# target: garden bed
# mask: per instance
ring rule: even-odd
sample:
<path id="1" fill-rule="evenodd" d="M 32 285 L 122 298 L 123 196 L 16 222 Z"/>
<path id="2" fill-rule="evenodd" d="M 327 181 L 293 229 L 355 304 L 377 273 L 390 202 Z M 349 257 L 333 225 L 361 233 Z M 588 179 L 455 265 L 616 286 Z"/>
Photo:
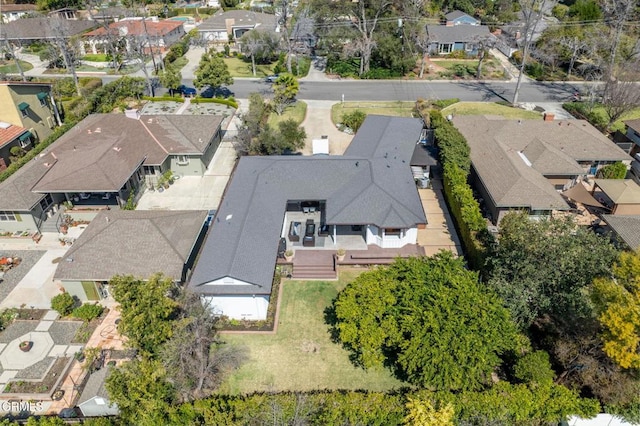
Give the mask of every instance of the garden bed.
<path id="1" fill-rule="evenodd" d="M 100 317 L 94 319 L 88 323 L 84 322 L 76 332 L 70 343 L 78 343 L 83 344 L 87 343 L 90 338 L 94 332 L 102 322 L 108 313 L 110 309 L 105 308 L 103 312 Z"/>
<path id="2" fill-rule="evenodd" d="M 2 392 L 4 394 L 45 394 L 50 395 L 52 391 L 66 371 L 70 364 L 71 358 L 66 357 L 64 358 L 57 358 L 47 372 L 43 380 L 41 381 L 33 381 L 28 379 L 11 381 L 7 384 Z"/>

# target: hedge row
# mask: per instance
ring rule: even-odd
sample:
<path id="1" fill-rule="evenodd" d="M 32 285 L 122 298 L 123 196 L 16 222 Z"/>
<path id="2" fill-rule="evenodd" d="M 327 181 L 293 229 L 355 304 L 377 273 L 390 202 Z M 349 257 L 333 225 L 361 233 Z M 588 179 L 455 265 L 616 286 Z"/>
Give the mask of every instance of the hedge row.
<path id="1" fill-rule="evenodd" d="M 435 137 L 439 150 L 440 159 L 443 166 L 443 178 L 444 192 L 447 203 L 454 218 L 467 255 L 468 262 L 472 268 L 478 270 L 482 268 L 486 251 L 485 244 L 479 239 L 479 235 L 486 230 L 486 224 L 481 212 L 478 201 L 474 198 L 472 190 L 468 182 L 471 162 L 470 157 L 470 149 L 464 137 L 449 121 L 445 119 L 439 111 L 429 110 L 431 127 L 435 129 Z"/>
<path id="2" fill-rule="evenodd" d="M 180 96 L 170 96 L 166 95 L 168 96 L 158 96 L 154 97 L 148 96 L 142 96 L 141 98 L 144 100 L 155 102 L 167 101 L 172 102 L 178 102 L 183 103 L 185 99 Z"/>
<path id="3" fill-rule="evenodd" d="M 584 102 L 570 102 L 562 104 L 562 107 L 572 115 L 578 118 L 586 120 L 595 127 L 602 132 L 607 132 L 608 121 L 603 115 L 596 112 L 594 108 L 590 107 L 588 103 Z"/>
<path id="4" fill-rule="evenodd" d="M 193 105 L 194 104 L 203 103 L 216 103 L 226 105 L 232 107 L 236 109 L 238 108 L 238 104 L 236 100 L 232 98 L 223 99 L 225 98 L 204 98 L 198 97 L 192 100 Z"/>

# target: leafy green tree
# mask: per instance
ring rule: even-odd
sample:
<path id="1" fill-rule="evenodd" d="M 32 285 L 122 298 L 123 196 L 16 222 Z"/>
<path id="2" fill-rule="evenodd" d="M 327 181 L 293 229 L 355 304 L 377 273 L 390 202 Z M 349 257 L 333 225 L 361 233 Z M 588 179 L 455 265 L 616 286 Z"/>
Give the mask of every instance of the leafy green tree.
<path id="1" fill-rule="evenodd" d="M 279 137 L 281 143 L 280 145 L 282 153 L 289 152 L 293 152 L 304 147 L 307 136 L 305 129 L 292 119 L 288 119 L 278 123 Z"/>
<path id="2" fill-rule="evenodd" d="M 274 32 L 269 31 L 251 30 L 253 31 L 248 31 L 240 37 L 240 41 L 243 53 L 251 58 L 253 76 L 256 76 L 256 63 L 269 63 L 274 57 L 278 47 L 278 40 Z"/>
<path id="3" fill-rule="evenodd" d="M 174 398 L 174 390 L 167 380 L 166 370 L 160 361 L 144 360 L 132 360 L 111 371 L 105 385 L 111 401 L 117 405 L 120 411 L 120 416 L 124 424 L 147 425 L 151 426 L 163 424 L 167 424 L 165 417 Z"/>
<path id="4" fill-rule="evenodd" d="M 553 381 L 555 374 L 552 369 L 548 353 L 544 351 L 541 350 L 528 353 L 519 358 L 514 369 L 514 376 L 521 381 L 525 383 L 548 383 Z"/>
<path id="5" fill-rule="evenodd" d="M 77 308 L 73 310 L 72 315 L 77 318 L 81 319 L 87 322 L 89 322 L 94 319 L 99 317 L 105 309 L 103 307 L 97 304 L 86 303 Z"/>
<path id="6" fill-rule="evenodd" d="M 579 21 L 596 21 L 601 19 L 603 15 L 603 11 L 595 0 L 578 0 L 569 7 L 569 14 L 572 19 Z"/>
<path id="7" fill-rule="evenodd" d="M 118 330 L 128 338 L 128 343 L 133 347 L 141 351 L 142 355 L 148 357 L 154 357 L 161 348 L 162 344 L 172 336 L 174 329 L 173 321 L 178 313 L 178 303 L 168 296 L 173 287 L 173 283 L 171 279 L 160 274 L 155 274 L 147 280 L 140 280 L 130 276 L 116 276 L 109 281 L 115 300 L 120 304 L 121 320 L 118 325 Z"/>
<path id="8" fill-rule="evenodd" d="M 592 300 L 599 316 L 599 320 L 603 330 L 604 352 L 621 367 L 639 369 L 640 363 L 640 252 L 622 252 L 613 269 L 613 277 L 603 278 L 597 278 L 594 282 L 592 293 Z"/>
<path id="9" fill-rule="evenodd" d="M 462 259 L 457 259 L 449 252 L 442 252 L 431 258 L 398 259 L 392 265 L 362 274 L 339 294 L 335 302 L 336 332 L 341 342 L 351 351 L 356 362 L 366 368 L 390 365 L 404 378 L 415 385 L 444 390 L 477 389 L 487 384 L 490 374 L 501 362 L 499 355 L 517 347 L 518 335 L 500 299 L 479 285 L 477 274 L 466 269 Z"/>
<path id="10" fill-rule="evenodd" d="M 227 66 L 223 59 L 217 56 L 215 52 L 204 53 L 195 72 L 196 78 L 194 81 L 194 85 L 198 88 L 208 86 L 215 90 L 224 85 L 229 85 L 233 84 L 233 79 L 230 74 Z"/>
<path id="11" fill-rule="evenodd" d="M 294 102 L 295 98 L 299 91 L 299 84 L 296 78 L 290 74 L 286 73 L 280 75 L 276 80 L 273 85 L 274 96 L 272 100 L 274 109 L 278 115 L 281 115 L 284 111 L 286 107 Z"/>
<path id="12" fill-rule="evenodd" d="M 578 227 L 570 220 L 555 219 L 551 220 L 531 221 L 526 213 L 510 213 L 501 220 L 500 240 L 489 257 L 488 264 L 488 285 L 502 297 L 516 322 L 525 330 L 538 318 L 544 315 L 554 315 L 576 324 L 580 323 L 581 319 L 591 315 L 591 309 L 584 291 L 594 278 L 608 274 L 611 266 L 617 255 L 617 251 L 607 238 L 599 236 L 587 229 Z"/>
<path id="13" fill-rule="evenodd" d="M 423 400 L 415 399 L 410 396 L 407 396 L 408 401 L 406 405 L 408 412 L 407 416 L 405 418 L 405 422 L 407 425 L 418 426 L 454 426 L 454 409 L 452 404 L 450 403 L 439 409 L 433 406 L 431 402 L 427 400 Z"/>
<path id="14" fill-rule="evenodd" d="M 76 303 L 76 301 L 73 296 L 66 292 L 54 296 L 51 300 L 52 309 L 56 310 L 61 316 L 65 316 L 69 315 L 72 311 Z"/>
<path id="15" fill-rule="evenodd" d="M 597 174 L 597 178 L 606 179 L 624 179 L 627 174 L 627 166 L 621 162 L 615 162 L 617 163 L 610 164 L 603 167 L 599 170 Z"/>
<path id="16" fill-rule="evenodd" d="M 366 118 L 366 113 L 360 110 L 354 110 L 354 111 L 342 114 L 342 123 L 349 128 L 355 133 L 361 126 Z"/>
<path id="17" fill-rule="evenodd" d="M 175 69 L 173 66 L 167 65 L 164 70 L 159 73 L 158 77 L 160 82 L 165 88 L 169 89 L 171 95 L 173 95 L 180 85 L 182 80 L 182 76 L 179 70 Z"/>

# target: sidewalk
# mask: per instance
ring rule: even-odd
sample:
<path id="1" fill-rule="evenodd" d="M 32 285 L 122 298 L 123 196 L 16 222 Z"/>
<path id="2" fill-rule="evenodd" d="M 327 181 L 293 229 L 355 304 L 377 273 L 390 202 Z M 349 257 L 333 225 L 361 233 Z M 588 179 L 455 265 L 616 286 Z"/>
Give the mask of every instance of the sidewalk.
<path id="1" fill-rule="evenodd" d="M 498 60 L 504 68 L 509 78 L 508 82 L 516 82 L 519 74 L 519 69 L 512 63 L 509 60 L 503 53 L 498 50 L 494 48 L 495 49 L 490 49 L 490 54 L 494 56 Z M 523 75 L 523 83 L 529 82 L 533 82 L 533 80 L 525 75 Z"/>

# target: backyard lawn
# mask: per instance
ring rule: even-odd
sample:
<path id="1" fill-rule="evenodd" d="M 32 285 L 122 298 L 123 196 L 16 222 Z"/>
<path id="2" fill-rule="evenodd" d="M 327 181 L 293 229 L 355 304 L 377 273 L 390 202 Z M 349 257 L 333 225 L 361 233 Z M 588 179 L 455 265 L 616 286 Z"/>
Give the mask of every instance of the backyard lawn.
<path id="1" fill-rule="evenodd" d="M 328 326 L 324 320 L 324 311 L 344 286 L 356 277 L 361 271 L 343 271 L 338 281 L 283 281 L 283 288 L 278 329 L 277 334 L 222 334 L 221 339 L 229 344 L 246 347 L 249 352 L 249 360 L 222 385 L 219 392 L 235 394 L 257 391 L 284 391 L 324 389 L 365 389 L 375 391 L 382 391 L 407 385 L 394 378 L 388 370 L 365 370 L 355 367 L 349 360 L 349 353 L 339 345 L 331 341 Z"/>
<path id="2" fill-rule="evenodd" d="M 246 62 L 240 59 L 235 57 L 229 58 L 223 58 L 228 67 L 230 73 L 232 77 L 254 77 L 252 73 L 252 69 L 251 62 Z M 265 65 L 256 65 L 256 75 L 255 77 L 262 78 L 267 76 L 273 74 L 272 68 L 275 63 L 271 64 Z"/>
<path id="3" fill-rule="evenodd" d="M 5 60 L 0 60 L 0 74 L 15 73 L 19 72 L 14 60 L 7 61 Z M 23 72 L 33 69 L 33 65 L 31 63 L 20 60 L 19 62 Z"/>
<path id="4" fill-rule="evenodd" d="M 443 109 L 442 114 L 446 116 L 447 114 L 468 115 L 497 115 L 512 119 L 538 119 L 541 117 L 541 113 L 532 111 L 528 111 L 521 109 L 490 102 L 460 102 Z"/>
<path id="5" fill-rule="evenodd" d="M 394 116 L 407 117 L 412 117 L 415 102 L 403 101 L 390 101 L 386 102 L 351 102 L 337 103 L 332 106 L 331 116 L 334 124 L 341 123 L 343 114 L 352 112 L 356 110 L 360 110 L 364 112 L 368 115 L 373 114 Z"/>
<path id="6" fill-rule="evenodd" d="M 279 115 L 272 111 L 269 117 L 268 123 L 271 127 L 275 127 L 279 122 L 284 121 L 288 119 L 292 119 L 300 125 L 304 120 L 306 115 L 307 105 L 304 101 L 296 101 L 295 104 L 286 108 L 282 115 Z"/>

